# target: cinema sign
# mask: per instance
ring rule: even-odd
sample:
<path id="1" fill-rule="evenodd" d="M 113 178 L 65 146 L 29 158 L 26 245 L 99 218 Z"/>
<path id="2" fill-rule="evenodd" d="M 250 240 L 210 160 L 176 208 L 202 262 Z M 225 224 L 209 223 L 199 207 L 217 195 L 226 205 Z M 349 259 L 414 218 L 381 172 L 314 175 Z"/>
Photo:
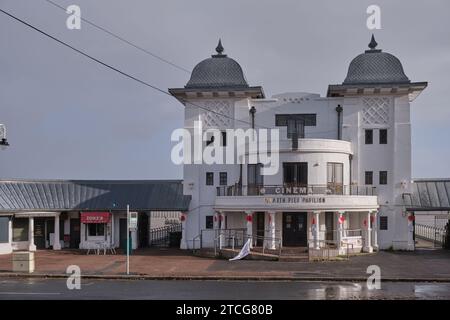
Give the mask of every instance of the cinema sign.
<path id="1" fill-rule="evenodd" d="M 308 187 L 306 186 L 285 187 L 283 186 L 266 186 L 268 187 L 263 187 L 259 189 L 259 193 L 262 195 L 266 194 L 275 195 L 307 195 L 308 193 Z"/>

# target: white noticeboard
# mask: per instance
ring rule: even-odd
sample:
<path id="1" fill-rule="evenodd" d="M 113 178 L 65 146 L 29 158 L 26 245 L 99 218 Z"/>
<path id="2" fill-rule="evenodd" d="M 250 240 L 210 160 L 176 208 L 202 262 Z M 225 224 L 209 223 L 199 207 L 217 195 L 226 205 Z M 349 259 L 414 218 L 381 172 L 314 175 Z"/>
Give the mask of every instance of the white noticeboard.
<path id="1" fill-rule="evenodd" d="M 138 213 L 136 212 L 130 212 L 129 217 L 129 230 L 132 231 L 136 231 L 137 229 L 138 217 Z"/>

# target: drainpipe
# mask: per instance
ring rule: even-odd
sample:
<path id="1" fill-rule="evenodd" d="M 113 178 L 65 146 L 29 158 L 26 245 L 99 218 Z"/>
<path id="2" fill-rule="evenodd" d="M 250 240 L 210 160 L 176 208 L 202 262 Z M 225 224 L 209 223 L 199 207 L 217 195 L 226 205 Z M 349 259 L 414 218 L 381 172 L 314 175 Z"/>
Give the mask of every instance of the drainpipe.
<path id="1" fill-rule="evenodd" d="M 338 135 L 338 140 L 341 140 L 342 138 L 341 118 L 341 114 L 343 110 L 343 109 L 340 104 L 336 107 L 337 117 Z"/>
<path id="2" fill-rule="evenodd" d="M 253 106 L 252 106 L 249 111 L 251 116 L 251 126 L 253 130 L 255 127 L 255 118 L 256 108 Z"/>
<path id="3" fill-rule="evenodd" d="M 249 111 L 251 119 L 251 125 L 252 129 L 255 129 L 255 118 L 256 108 L 253 106 L 252 106 Z M 242 187 L 242 179 L 243 167 L 241 162 L 240 167 L 239 183 L 239 187 Z"/>
<path id="4" fill-rule="evenodd" d="M 350 178 L 349 183 L 349 195 L 352 195 L 352 165 L 353 155 L 350 154 L 349 157 L 349 180 Z"/>

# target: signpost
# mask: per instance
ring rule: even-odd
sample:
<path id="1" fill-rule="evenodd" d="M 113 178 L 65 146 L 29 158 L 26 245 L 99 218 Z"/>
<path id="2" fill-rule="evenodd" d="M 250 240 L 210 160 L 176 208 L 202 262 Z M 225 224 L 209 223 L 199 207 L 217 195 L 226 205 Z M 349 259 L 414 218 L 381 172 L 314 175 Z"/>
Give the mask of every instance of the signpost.
<path id="1" fill-rule="evenodd" d="M 127 205 L 127 248 L 126 246 L 127 253 L 126 270 L 128 276 L 129 274 L 129 239 L 129 221 L 130 223 L 129 214 L 130 214 L 129 209 L 129 205 Z"/>
<path id="2" fill-rule="evenodd" d="M 131 231 L 137 231 L 138 213 L 136 212 L 130 212 L 129 209 L 129 205 L 127 205 L 127 249 L 126 247 L 127 253 L 127 260 L 126 271 L 128 276 L 129 274 L 129 265 L 130 245 L 130 235 Z"/>

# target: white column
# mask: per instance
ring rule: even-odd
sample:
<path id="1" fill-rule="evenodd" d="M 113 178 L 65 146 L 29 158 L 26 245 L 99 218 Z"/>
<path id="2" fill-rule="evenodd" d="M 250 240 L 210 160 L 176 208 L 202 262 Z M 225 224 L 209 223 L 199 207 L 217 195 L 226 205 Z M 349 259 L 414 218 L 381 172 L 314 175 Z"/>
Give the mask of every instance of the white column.
<path id="1" fill-rule="evenodd" d="M 364 251 L 369 253 L 373 252 L 373 248 L 371 244 L 371 230 L 370 221 L 371 213 L 369 210 L 366 215 L 366 235 Z"/>
<path id="2" fill-rule="evenodd" d="M 220 224 L 220 234 L 219 245 L 221 250 L 225 245 L 226 240 L 225 238 L 226 234 L 225 228 L 226 230 L 226 222 L 225 217 L 226 219 L 226 215 L 224 212 L 220 212 L 219 218 Z"/>
<path id="3" fill-rule="evenodd" d="M 251 242 L 250 247 L 253 247 L 253 216 L 251 211 L 245 211 L 246 215 L 246 221 L 247 233 L 248 239 L 252 239 Z"/>
<path id="4" fill-rule="evenodd" d="M 315 249 L 319 249 L 320 247 L 320 223 L 319 219 L 320 213 L 319 211 L 314 211 L 313 214 L 313 219 L 314 219 L 312 227 L 313 225 L 314 229 L 313 232 L 314 240 L 314 247 Z"/>
<path id="5" fill-rule="evenodd" d="M 58 212 L 55 216 L 54 221 L 54 235 L 53 250 L 61 250 L 60 237 L 60 215 Z"/>
<path id="6" fill-rule="evenodd" d="M 414 218 L 415 220 L 414 213 L 412 212 L 408 212 L 407 216 L 408 222 L 408 240 L 407 249 L 410 250 L 415 250 L 414 235 Z"/>
<path id="7" fill-rule="evenodd" d="M 377 238 L 378 232 L 378 224 L 377 215 L 377 211 L 373 211 L 372 214 L 373 212 L 372 218 L 373 216 L 373 229 L 372 234 L 373 232 L 372 245 L 374 250 L 378 251 L 379 247 L 378 246 L 378 236 Z"/>
<path id="8" fill-rule="evenodd" d="M 29 224 L 28 233 L 29 231 L 28 237 L 29 243 L 28 247 L 28 251 L 36 251 L 36 247 L 34 241 L 34 217 L 29 217 Z"/>
<path id="9" fill-rule="evenodd" d="M 276 215 L 275 211 L 270 211 L 268 212 L 269 222 L 269 237 L 272 238 L 268 245 L 269 249 L 276 249 L 276 240 L 275 242 L 276 234 L 275 219 Z"/>
<path id="10" fill-rule="evenodd" d="M 344 211 L 338 211 L 337 228 L 337 244 L 338 250 L 340 253 L 342 246 L 343 233 L 344 217 Z"/>

